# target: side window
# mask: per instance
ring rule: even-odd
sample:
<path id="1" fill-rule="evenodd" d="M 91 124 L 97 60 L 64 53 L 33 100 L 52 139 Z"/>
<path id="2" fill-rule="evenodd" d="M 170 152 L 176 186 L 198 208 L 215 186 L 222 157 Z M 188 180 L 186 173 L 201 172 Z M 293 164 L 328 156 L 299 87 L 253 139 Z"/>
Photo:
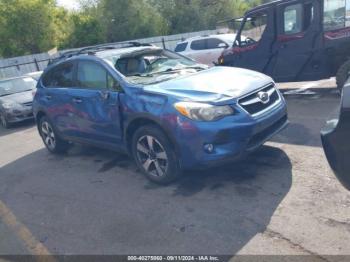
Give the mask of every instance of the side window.
<path id="1" fill-rule="evenodd" d="M 245 45 L 255 43 L 260 41 L 263 36 L 267 26 L 268 16 L 266 13 L 260 13 L 258 14 L 254 14 L 253 16 L 247 17 L 241 34 L 241 45 Z"/>
<path id="2" fill-rule="evenodd" d="M 176 52 L 182 52 L 186 50 L 188 44 L 186 41 L 185 43 L 181 43 L 176 46 L 175 51 Z"/>
<path id="3" fill-rule="evenodd" d="M 350 20 L 348 20 L 348 19 L 350 12 L 350 1 L 348 0 L 324 0 L 324 30 L 327 31 L 331 30 L 335 30 L 350 26 Z"/>
<path id="4" fill-rule="evenodd" d="M 194 50 L 205 50 L 206 48 L 206 39 L 202 39 L 200 40 L 196 40 L 192 41 L 191 45 L 191 49 Z"/>
<path id="5" fill-rule="evenodd" d="M 43 78 L 43 83 L 45 87 L 60 87 L 65 88 L 74 86 L 73 75 L 74 65 L 71 63 L 64 63 L 50 70 Z"/>
<path id="6" fill-rule="evenodd" d="M 111 90 L 121 92 L 123 90 L 121 86 L 111 75 L 107 73 L 107 86 L 109 90 Z"/>
<path id="7" fill-rule="evenodd" d="M 297 5 L 292 5 L 285 8 L 284 15 L 284 33 L 287 34 L 294 34 L 299 33 L 303 31 L 303 5 L 301 4 L 295 4 Z"/>
<path id="8" fill-rule="evenodd" d="M 86 61 L 82 61 L 78 63 L 77 78 L 77 83 L 79 87 L 89 89 L 104 89 L 108 88 L 108 83 L 107 78 L 108 74 L 106 70 L 101 66 L 98 64 L 94 62 Z"/>
<path id="9" fill-rule="evenodd" d="M 226 46 L 227 48 L 227 44 L 223 41 L 219 39 L 215 38 L 210 38 L 208 39 L 207 40 L 207 49 L 213 49 L 222 48 Z"/>

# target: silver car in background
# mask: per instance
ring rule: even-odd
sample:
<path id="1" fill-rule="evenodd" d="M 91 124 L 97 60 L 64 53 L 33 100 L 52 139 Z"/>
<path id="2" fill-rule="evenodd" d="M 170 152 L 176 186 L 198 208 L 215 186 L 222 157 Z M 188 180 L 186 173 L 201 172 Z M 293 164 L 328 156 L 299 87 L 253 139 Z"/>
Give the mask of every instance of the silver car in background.
<path id="1" fill-rule="evenodd" d="M 0 123 L 4 128 L 8 128 L 13 123 L 20 122 L 29 119 L 33 118 L 32 106 L 33 100 L 33 92 L 35 92 L 37 82 L 34 78 L 26 76 L 21 77 L 13 78 L 10 79 L 0 80 Z"/>

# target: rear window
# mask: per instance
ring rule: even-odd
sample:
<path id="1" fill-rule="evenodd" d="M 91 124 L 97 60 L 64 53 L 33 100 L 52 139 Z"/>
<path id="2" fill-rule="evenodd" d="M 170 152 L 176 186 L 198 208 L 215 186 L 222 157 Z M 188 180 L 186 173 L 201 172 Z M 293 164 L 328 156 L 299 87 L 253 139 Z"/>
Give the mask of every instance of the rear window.
<path id="1" fill-rule="evenodd" d="M 50 70 L 43 78 L 43 85 L 46 87 L 72 87 L 74 86 L 73 79 L 73 73 L 74 65 L 71 63 L 64 63 Z"/>
<path id="2" fill-rule="evenodd" d="M 186 41 L 185 43 L 181 43 L 176 46 L 175 51 L 176 52 L 182 52 L 186 50 L 188 44 Z"/>
<path id="3" fill-rule="evenodd" d="M 202 50 L 206 49 L 206 39 L 202 39 L 204 40 L 194 40 L 191 44 L 191 49 L 194 50 Z"/>

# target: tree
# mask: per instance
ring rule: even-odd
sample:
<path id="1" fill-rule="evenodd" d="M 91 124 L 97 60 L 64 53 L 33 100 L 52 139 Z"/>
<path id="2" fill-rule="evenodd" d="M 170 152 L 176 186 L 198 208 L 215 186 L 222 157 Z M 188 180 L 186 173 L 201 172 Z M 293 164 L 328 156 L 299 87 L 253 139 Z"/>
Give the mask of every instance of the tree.
<path id="1" fill-rule="evenodd" d="M 53 0 L 0 0 L 0 26 L 0 54 L 5 57 L 22 55 L 46 51 L 56 46 L 61 40 L 59 29 L 56 23 L 60 20 L 55 16 L 64 14 L 64 10 L 58 11 Z"/>
<path id="2" fill-rule="evenodd" d="M 113 42 L 145 37 L 149 37 L 157 35 L 161 35 L 167 32 L 166 22 L 159 12 L 154 8 L 145 0 L 99 0 L 101 1 L 96 5 L 99 12 L 99 17 L 105 36 L 105 40 L 108 42 Z"/>
<path id="3" fill-rule="evenodd" d="M 215 29 L 218 21 L 240 16 L 251 7 L 255 5 L 259 0 L 248 1 L 238 0 L 169 0 L 165 1 L 159 0 L 149 0 L 150 3 L 157 8 L 162 15 L 168 22 L 169 33 L 173 34 L 187 32 L 212 29 Z"/>
<path id="4" fill-rule="evenodd" d="M 143 0 L 80 0 L 81 9 L 74 11 L 68 11 L 61 7 L 57 7 L 55 0 L 0 0 L 0 56 L 6 57 L 45 52 L 53 47 L 66 48 L 80 47 L 108 42 L 115 42 L 161 35 L 180 33 L 211 29 L 215 29 L 218 21 L 240 16 L 248 9 L 267 0 Z"/>
<path id="5" fill-rule="evenodd" d="M 75 12 L 70 15 L 70 20 L 69 25 L 70 23 L 71 29 L 69 35 L 62 41 L 60 47 L 63 48 L 74 48 L 86 46 L 95 45 L 101 43 L 105 40 L 103 33 L 102 27 L 96 16 L 91 15 L 87 12 Z"/>

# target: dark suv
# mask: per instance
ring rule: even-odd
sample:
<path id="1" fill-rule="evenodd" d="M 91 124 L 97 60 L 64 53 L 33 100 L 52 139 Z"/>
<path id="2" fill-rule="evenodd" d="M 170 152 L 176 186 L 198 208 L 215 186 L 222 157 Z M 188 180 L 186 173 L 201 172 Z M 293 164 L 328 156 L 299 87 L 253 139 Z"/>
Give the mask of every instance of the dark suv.
<path id="1" fill-rule="evenodd" d="M 208 68 L 178 54 L 152 46 L 132 44 L 123 48 L 105 47 L 98 47 L 81 50 L 75 54 L 64 56 L 46 69 L 38 84 L 33 107 L 40 134 L 48 150 L 54 153 L 66 152 L 72 142 L 85 143 L 129 153 L 133 156 L 139 168 L 152 180 L 159 183 L 168 183 L 177 177 L 183 168 L 195 168 L 216 165 L 226 161 L 236 160 L 257 148 L 287 125 L 287 114 L 285 101 L 271 78 L 259 73 L 247 70 L 224 67 Z"/>

